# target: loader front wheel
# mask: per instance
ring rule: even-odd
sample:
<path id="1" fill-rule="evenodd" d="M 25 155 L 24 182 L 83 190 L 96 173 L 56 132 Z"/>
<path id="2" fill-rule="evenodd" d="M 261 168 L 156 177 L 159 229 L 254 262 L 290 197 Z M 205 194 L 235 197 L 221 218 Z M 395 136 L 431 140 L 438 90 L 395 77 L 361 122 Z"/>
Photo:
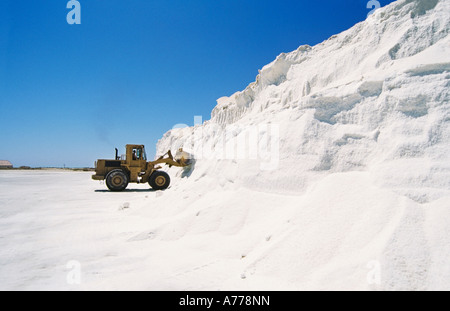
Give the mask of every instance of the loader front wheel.
<path id="1" fill-rule="evenodd" d="M 162 171 L 156 171 L 150 176 L 149 181 L 149 183 L 151 187 L 155 190 L 163 190 L 168 188 L 170 184 L 170 177 L 166 172 Z"/>
<path id="2" fill-rule="evenodd" d="M 122 170 L 113 170 L 107 175 L 106 180 L 106 184 L 108 188 L 109 189 L 116 192 L 125 190 L 128 185 L 129 182 L 128 177 Z"/>

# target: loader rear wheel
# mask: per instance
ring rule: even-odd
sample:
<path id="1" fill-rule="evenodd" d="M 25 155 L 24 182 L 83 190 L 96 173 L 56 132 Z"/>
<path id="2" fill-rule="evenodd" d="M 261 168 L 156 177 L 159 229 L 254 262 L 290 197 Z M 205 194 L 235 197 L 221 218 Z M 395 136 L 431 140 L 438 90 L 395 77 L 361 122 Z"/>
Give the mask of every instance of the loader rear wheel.
<path id="1" fill-rule="evenodd" d="M 170 184 L 170 177 L 166 172 L 162 171 L 156 171 L 150 176 L 149 181 L 149 183 L 151 187 L 155 190 L 163 190 L 168 188 Z"/>
<path id="2" fill-rule="evenodd" d="M 128 185 L 129 182 L 127 174 L 125 174 L 125 172 L 121 170 L 113 170 L 107 175 L 106 180 L 106 184 L 109 189 L 116 192 L 125 190 Z"/>

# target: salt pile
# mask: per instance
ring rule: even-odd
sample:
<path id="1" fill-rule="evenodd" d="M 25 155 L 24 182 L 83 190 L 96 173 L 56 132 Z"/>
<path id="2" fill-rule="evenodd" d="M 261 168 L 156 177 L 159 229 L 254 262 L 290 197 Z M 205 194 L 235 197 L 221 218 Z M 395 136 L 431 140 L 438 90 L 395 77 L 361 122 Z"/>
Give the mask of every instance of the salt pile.
<path id="1" fill-rule="evenodd" d="M 187 179 L 179 173 L 173 189 L 190 193 L 220 193 L 207 213 L 200 213 L 195 222 L 204 217 L 214 220 L 211 214 L 240 218 L 241 226 L 233 232 L 244 240 L 251 240 L 263 226 L 272 236 L 270 246 L 255 245 L 248 259 L 246 284 L 257 287 L 268 282 L 289 288 L 414 289 L 450 288 L 449 240 L 450 174 L 450 1 L 400 0 L 377 11 L 366 20 L 316 46 L 301 46 L 296 51 L 278 56 L 276 60 L 262 69 L 254 82 L 243 91 L 219 99 L 208 121 L 194 127 L 170 130 L 158 143 L 159 154 L 182 147 L 195 155 L 198 161 Z M 380 267 L 380 281 L 368 282 L 364 277 L 374 262 Z M 202 232 L 201 239 L 216 232 L 219 228 L 211 224 L 210 231 Z M 250 223 L 256 230 L 247 230 L 247 213 L 254 214 Z M 183 237 L 193 234 L 191 226 L 186 226 Z M 191 222 L 187 214 L 183 222 Z M 258 195 L 271 198 L 257 199 Z M 194 201 L 191 206 L 201 206 Z"/>

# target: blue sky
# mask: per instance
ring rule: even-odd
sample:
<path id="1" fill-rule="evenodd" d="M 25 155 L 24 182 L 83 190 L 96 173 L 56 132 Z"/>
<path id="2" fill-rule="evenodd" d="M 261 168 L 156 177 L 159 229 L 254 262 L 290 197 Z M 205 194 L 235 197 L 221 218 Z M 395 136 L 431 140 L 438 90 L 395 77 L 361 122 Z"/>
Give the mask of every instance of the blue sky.
<path id="1" fill-rule="evenodd" d="M 272 61 L 282 52 L 289 52 L 304 44 L 315 45 L 365 19 L 368 12 L 366 0 L 313 1 L 287 0 L 81 0 L 81 25 L 69 25 L 65 19 L 69 11 L 66 0 L 0 0 L 0 160 L 10 160 L 14 165 L 83 167 L 92 166 L 96 158 L 112 158 L 116 146 L 122 151 L 126 143 L 145 144 L 150 156 L 154 156 L 156 141 L 176 124 L 193 125 L 195 115 L 207 120 L 219 97 L 228 96 L 243 89 L 255 79 L 259 69 Z M 392 2 L 380 0 L 382 6 Z"/>

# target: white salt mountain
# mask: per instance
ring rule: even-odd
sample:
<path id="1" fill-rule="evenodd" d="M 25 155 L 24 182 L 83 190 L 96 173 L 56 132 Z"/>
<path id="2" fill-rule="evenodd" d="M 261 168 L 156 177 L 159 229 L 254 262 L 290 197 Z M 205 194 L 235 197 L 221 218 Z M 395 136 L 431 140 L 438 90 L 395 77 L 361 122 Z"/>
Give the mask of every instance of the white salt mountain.
<path id="1" fill-rule="evenodd" d="M 219 99 L 210 120 L 194 127 L 168 131 L 158 143 L 158 153 L 181 147 L 197 156 L 194 169 L 177 175 L 176 170 L 171 171 L 173 185 L 166 198 L 178 207 L 173 210 L 174 218 L 161 225 L 155 238 L 193 244 L 185 256 L 196 263 L 198 250 L 208 258 L 204 263 L 207 271 L 199 275 L 192 288 L 268 289 L 450 289 L 450 155 L 450 0 L 399 0 L 377 11 L 366 20 L 316 46 L 302 46 L 295 51 L 278 56 L 276 60 L 262 69 L 254 82 L 241 92 Z"/>

